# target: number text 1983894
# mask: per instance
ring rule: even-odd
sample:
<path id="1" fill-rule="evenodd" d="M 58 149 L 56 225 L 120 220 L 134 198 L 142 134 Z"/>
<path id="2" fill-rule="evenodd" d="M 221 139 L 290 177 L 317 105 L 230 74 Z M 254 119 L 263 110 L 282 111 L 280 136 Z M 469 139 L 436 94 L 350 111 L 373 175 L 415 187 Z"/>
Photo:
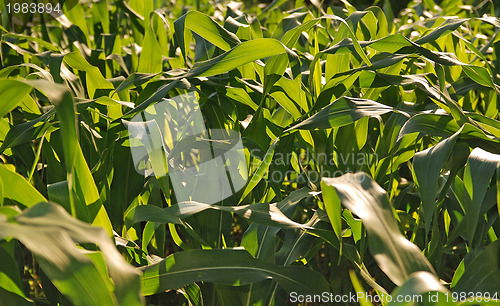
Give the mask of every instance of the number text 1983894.
<path id="1" fill-rule="evenodd" d="M 23 3 L 13 3 L 15 4 L 8 3 L 5 5 L 7 13 L 13 13 L 17 14 L 21 13 L 25 14 L 32 13 L 30 14 L 39 13 L 48 13 L 46 14 L 55 13 L 61 13 L 60 3 L 54 5 L 50 3 L 29 3 L 25 2 Z"/>

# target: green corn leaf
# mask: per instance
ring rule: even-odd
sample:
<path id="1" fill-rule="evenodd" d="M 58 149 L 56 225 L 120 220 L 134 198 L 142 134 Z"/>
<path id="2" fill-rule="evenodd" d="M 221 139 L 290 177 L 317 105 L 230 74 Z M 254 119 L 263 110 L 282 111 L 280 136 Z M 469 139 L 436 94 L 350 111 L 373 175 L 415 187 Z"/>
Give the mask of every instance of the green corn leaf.
<path id="1" fill-rule="evenodd" d="M 490 153 L 479 148 L 475 148 L 470 154 L 465 168 L 464 177 L 464 185 L 468 195 L 463 199 L 464 203 L 465 216 L 464 216 L 467 228 L 467 236 L 471 245 L 475 246 L 475 238 L 476 228 L 479 221 L 481 208 L 484 200 L 489 183 L 497 167 L 500 163 L 500 155 Z"/>
<path id="2" fill-rule="evenodd" d="M 35 119 L 28 122 L 22 123 L 12 127 L 9 129 L 1 146 L 0 147 L 0 153 L 4 152 L 6 149 L 20 145 L 42 136 L 45 131 L 50 131 L 55 129 L 45 122 L 55 113 L 55 109 L 53 109 Z"/>
<path id="3" fill-rule="evenodd" d="M 141 305 L 142 299 L 139 294 L 140 290 L 139 273 L 123 259 L 104 230 L 74 219 L 60 207 L 50 203 L 39 203 L 15 217 L 13 221 L 1 220 L 0 235 L 2 239 L 9 237 L 17 239 L 25 246 L 35 254 L 42 269 L 61 292 L 76 305 Z M 88 255 L 86 251 L 76 247 L 75 242 L 82 243 L 94 243 L 98 245 L 102 253 L 93 253 L 92 256 L 99 254 L 103 256 L 109 272 L 109 276 L 104 273 Z M 109 277 L 113 278 L 114 286 L 110 282 Z"/>
<path id="4" fill-rule="evenodd" d="M 463 66 L 464 71 L 472 80 L 481 85 L 495 89 L 498 91 L 487 69 L 483 67 L 468 65 L 470 66 Z"/>
<path id="5" fill-rule="evenodd" d="M 127 213 L 125 223 L 128 228 L 137 222 L 150 221 L 161 223 L 168 223 L 181 224 L 183 219 L 207 210 L 211 210 L 224 211 L 234 213 L 253 222 L 260 224 L 282 228 L 292 228 L 309 229 L 309 226 L 297 223 L 289 219 L 280 209 L 277 204 L 257 203 L 248 205 L 236 206 L 221 206 L 202 203 L 191 201 L 187 201 L 162 209 L 156 206 L 144 205 L 136 206 Z"/>
<path id="6" fill-rule="evenodd" d="M 272 255 L 274 255 L 274 237 L 280 229 L 279 227 L 272 227 L 261 225 L 263 224 L 252 223 L 245 232 L 242 239 L 242 244 L 249 253 L 256 258 L 264 260 L 271 259 L 271 262 L 275 260 Z M 289 196 L 284 199 L 280 202 L 275 205 L 286 217 L 290 218 L 298 204 L 302 199 L 310 197 L 311 194 L 309 189 L 303 188 L 299 190 L 291 192 Z"/>
<path id="7" fill-rule="evenodd" d="M 394 108 L 370 100 L 347 97 L 343 97 L 336 100 L 312 116 L 286 130 L 301 129 L 305 130 L 310 129 L 323 129 L 340 127 L 354 122 L 366 116 L 376 116 L 391 112 Z"/>
<path id="8" fill-rule="evenodd" d="M 500 252 L 500 241 L 497 240 L 489 245 L 472 259 L 469 264 L 465 266 L 465 271 L 456 285 L 453 289 L 453 292 L 482 292 L 484 297 L 484 293 L 490 293 L 491 296 L 496 293 L 500 292 L 500 268 L 499 264 Z"/>
<path id="9" fill-rule="evenodd" d="M 57 47 L 50 43 L 42 39 L 35 37 L 27 35 L 12 33 L 14 32 L 10 32 L 5 34 L 4 33 L 3 37 L 10 37 L 22 39 L 25 39 L 29 41 L 32 41 L 42 46 L 46 49 L 57 52 L 60 50 Z"/>
<path id="10" fill-rule="evenodd" d="M 178 252 L 155 264 L 141 268 L 143 275 L 143 294 L 150 295 L 170 289 L 176 289 L 188 284 L 201 281 L 234 286 L 241 286 L 271 278 L 287 291 L 315 293 L 319 294 L 328 290 L 328 284 L 318 272 L 304 267 L 285 267 L 264 263 L 254 258 L 244 250 L 231 249 L 215 250 L 194 250 Z"/>
<path id="11" fill-rule="evenodd" d="M 448 115 L 426 114 L 417 114 L 408 120 L 401 129 L 398 136 L 397 143 L 401 140 L 403 136 L 413 133 L 421 133 L 427 135 L 443 137 L 449 137 L 458 131 L 461 130 L 459 138 L 469 142 L 471 146 L 479 146 L 486 149 L 497 150 L 498 146 L 497 138 L 492 135 L 486 134 L 484 130 L 479 129 L 477 126 L 473 126 L 467 123 L 462 127 L 459 126 L 452 116 Z"/>
<path id="12" fill-rule="evenodd" d="M 100 97 L 98 96 L 108 95 L 104 93 L 109 93 L 109 91 L 114 89 L 113 85 L 103 77 L 101 73 L 97 67 L 93 66 L 87 62 L 79 52 L 72 52 L 64 56 L 64 60 L 68 65 L 77 70 L 83 71 L 86 73 L 87 89 L 88 94 L 90 99 Z"/>
<path id="13" fill-rule="evenodd" d="M 257 169 L 251 177 L 244 190 L 241 197 L 239 203 L 254 189 L 264 176 L 268 170 L 272 161 L 274 154 L 275 149 L 278 142 L 280 138 L 276 138 L 271 145 L 265 155 L 262 161 L 258 166 Z"/>
<path id="14" fill-rule="evenodd" d="M 444 166 L 460 133 L 460 130 L 450 137 L 443 140 L 436 145 L 423 151 L 417 152 L 414 157 L 413 162 L 413 169 L 415 177 L 415 181 L 419 187 L 419 191 L 423 210 L 426 233 L 429 233 L 434 213 L 438 182 L 441 170 Z"/>
<path id="15" fill-rule="evenodd" d="M 133 73 L 126 79 L 115 89 L 114 93 L 118 93 L 133 86 L 138 86 L 142 85 L 160 74 L 156 73 L 153 74 L 149 73 Z M 110 96 L 113 97 L 114 94 Z"/>
<path id="16" fill-rule="evenodd" d="M 139 59 L 138 67 L 137 68 L 137 72 L 142 73 L 160 73 L 163 69 L 163 64 L 161 48 L 151 27 L 147 27 L 143 42 L 142 50 Z"/>
<path id="17" fill-rule="evenodd" d="M 186 74 L 182 76 L 186 78 L 197 77 L 207 77 L 227 72 L 248 63 L 271 56 L 283 54 L 289 52 L 283 44 L 277 40 L 268 38 L 262 38 L 249 41 L 240 44 L 225 53 L 200 64 L 192 69 Z"/>
<path id="18" fill-rule="evenodd" d="M 108 8 L 108 4 L 106 0 L 101 0 L 93 5 L 92 7 L 95 20 L 95 21 L 99 22 L 102 26 L 104 33 L 109 33 L 110 31 L 110 18 Z"/>
<path id="19" fill-rule="evenodd" d="M 410 296 L 416 299 L 421 299 L 422 302 L 427 301 L 432 298 L 430 296 L 424 296 L 425 293 L 437 293 L 450 294 L 448 290 L 442 285 L 436 276 L 428 272 L 421 271 L 413 273 L 407 281 L 398 288 L 394 290 L 391 295 L 393 300 L 387 305 L 392 306 L 396 306 L 411 305 L 411 302 L 398 302 L 399 300 L 404 301 Z M 448 305 L 448 301 L 446 301 L 446 296 L 442 295 L 438 295 L 438 301 L 441 301 L 442 305 Z M 432 297 L 434 302 L 434 294 Z"/>
<path id="20" fill-rule="evenodd" d="M 34 81 L 16 81 L 21 84 L 27 84 L 46 94 L 51 102 L 55 105 L 56 109 L 57 115 L 61 122 L 62 144 L 65 157 L 65 163 L 69 181 L 71 182 L 70 189 L 74 188 L 76 193 L 80 199 L 87 207 L 89 217 L 93 224 L 103 226 L 111 236 L 112 231 L 112 227 L 105 209 L 102 204 L 98 190 L 79 144 L 76 126 L 76 116 L 72 97 L 66 89 L 61 85 L 55 84 L 42 80 Z M 71 205 L 73 214 L 76 214 L 74 203 Z"/>
<path id="21" fill-rule="evenodd" d="M 325 183 L 326 182 L 322 180 L 321 184 L 321 188 L 325 205 L 325 209 L 326 211 L 333 229 L 338 240 L 341 241 L 342 235 L 342 209 L 340 199 L 337 194 L 334 187 Z"/>
<path id="22" fill-rule="evenodd" d="M 27 95 L 31 92 L 31 86 L 27 85 L 14 80 L 0 80 L 0 99 L 3 103 L 0 103 L 0 118 L 4 116 L 15 108 L 24 98 Z"/>
<path id="23" fill-rule="evenodd" d="M 257 110 L 258 106 L 252 99 L 248 94 L 247 91 L 242 88 L 228 87 L 225 88 L 226 91 L 225 95 L 230 98 L 234 100 L 249 106 L 250 107 L 254 110 Z"/>
<path id="24" fill-rule="evenodd" d="M 440 38 L 449 34 L 453 31 L 460 27 L 461 25 L 467 21 L 467 19 L 455 18 L 454 19 L 450 19 L 448 20 L 436 29 L 422 37 L 416 40 L 415 43 L 421 45 L 434 41 Z"/>
<path id="25" fill-rule="evenodd" d="M 198 11 L 190 11 L 174 22 L 176 36 L 184 58 L 186 58 L 186 52 L 189 48 L 189 42 L 185 34 L 186 30 L 190 30 L 197 34 L 224 51 L 227 51 L 239 44 L 240 42 L 239 38 L 235 35 L 222 27 L 208 16 Z"/>
<path id="26" fill-rule="evenodd" d="M 346 174 L 340 177 L 334 178 L 323 178 L 322 181 L 326 186 L 333 186 L 342 204 L 349 209 L 361 219 L 368 232 L 368 238 L 370 250 L 382 271 L 397 285 L 401 285 L 410 279 L 412 272 L 425 271 L 435 274 L 434 269 L 418 248 L 417 246 L 407 240 L 400 232 L 396 220 L 394 216 L 392 207 L 387 198 L 384 190 L 372 180 L 369 176 L 362 172 L 354 174 Z"/>
<path id="27" fill-rule="evenodd" d="M 2 260 L 0 263 L 0 271 L 2 271 L 2 282 L 0 285 L 0 296 L 2 300 L 2 303 L 9 303 L 17 305 L 34 305 L 34 303 L 26 298 L 22 288 L 21 278 L 19 274 L 19 266 L 15 259 L 17 243 L 16 241 L 11 241 L 9 242 L 4 242 L 0 244 L 0 257 Z M 0 212 L 1 215 L 4 212 Z"/>
<path id="28" fill-rule="evenodd" d="M 33 187 L 25 178 L 18 174 L 12 171 L 5 166 L 0 164 L 0 176 L 2 179 L 3 192 L 2 196 L 6 198 L 16 202 L 26 207 L 30 207 L 40 202 L 46 202 L 46 200 L 40 192 Z"/>

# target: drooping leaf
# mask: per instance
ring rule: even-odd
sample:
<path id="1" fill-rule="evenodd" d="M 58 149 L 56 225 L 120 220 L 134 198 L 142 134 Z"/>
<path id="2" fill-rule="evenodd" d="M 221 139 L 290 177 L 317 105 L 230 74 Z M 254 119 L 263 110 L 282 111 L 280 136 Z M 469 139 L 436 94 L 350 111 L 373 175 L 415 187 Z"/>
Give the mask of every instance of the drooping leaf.
<path id="1" fill-rule="evenodd" d="M 68 90 L 63 85 L 54 84 L 44 80 L 30 80 L 28 81 L 15 81 L 20 84 L 26 84 L 44 93 L 55 106 L 57 115 L 61 122 L 61 132 L 63 141 L 62 145 L 64 153 L 64 159 L 69 182 L 70 180 L 69 188 L 73 188 L 80 199 L 87 207 L 91 222 L 97 225 L 103 226 L 111 236 L 112 231 L 112 227 L 105 209 L 101 201 L 99 193 L 78 141 L 75 108 L 73 100 Z M 72 213 L 75 213 L 74 208 L 72 208 Z M 74 207 L 74 203 L 70 205 Z"/>
<path id="2" fill-rule="evenodd" d="M 43 270 L 60 291 L 76 305 L 141 305 L 142 299 L 139 294 L 140 290 L 139 273 L 125 261 L 102 228 L 94 227 L 71 217 L 64 209 L 56 205 L 42 202 L 24 211 L 12 220 L 0 219 L 0 238 L 15 238 L 36 255 L 38 262 Z M 74 243 L 96 243 L 99 247 L 102 253 L 92 253 L 77 247 Z M 95 256 L 105 260 L 109 274 L 97 267 L 96 262 L 91 259 Z M 113 280 L 114 286 L 110 283 L 109 276 Z"/>
<path id="3" fill-rule="evenodd" d="M 368 176 L 364 173 L 360 172 L 355 174 L 346 174 L 340 177 L 334 178 L 323 178 L 322 181 L 325 185 L 334 187 L 342 204 L 349 209 L 363 221 L 363 225 L 367 228 L 369 245 L 370 250 L 380 267 L 396 285 L 401 285 L 407 281 L 412 273 L 420 271 L 426 271 L 435 275 L 434 269 L 416 245 L 407 240 L 400 231 L 393 213 L 393 209 L 386 196 L 385 191 Z"/>
<path id="4" fill-rule="evenodd" d="M 227 72 L 248 63 L 268 57 L 285 53 L 290 52 L 282 43 L 277 40 L 268 38 L 262 38 L 249 41 L 240 44 L 223 54 L 204 62 L 190 70 L 187 74 L 182 76 L 187 78 L 201 76 L 207 77 Z"/>
<path id="5" fill-rule="evenodd" d="M 64 56 L 64 61 L 70 66 L 75 69 L 86 72 L 87 90 L 89 98 L 96 98 L 114 89 L 111 83 L 105 79 L 97 67 L 93 66 L 86 61 L 79 52 L 72 52 Z"/>
<path id="6" fill-rule="evenodd" d="M 349 97 L 341 97 L 327 106 L 317 113 L 303 121 L 293 126 L 287 130 L 298 129 L 323 129 L 339 127 L 352 123 L 366 116 L 376 116 L 391 112 L 393 108 L 377 102 L 369 100 Z"/>
<path id="7" fill-rule="evenodd" d="M 276 204 L 259 203 L 237 206 L 227 206 L 213 205 L 191 201 L 187 201 L 162 209 L 155 206 L 143 205 L 137 206 L 128 212 L 126 219 L 126 225 L 130 226 L 138 222 L 147 221 L 152 221 L 162 223 L 171 223 L 180 224 L 182 219 L 186 218 L 206 210 L 216 210 L 234 213 L 249 220 L 260 224 L 282 228 L 299 228 L 306 229 L 310 227 L 294 222 L 284 215 Z"/>
<path id="8" fill-rule="evenodd" d="M 318 293 L 328 291 L 328 284 L 318 272 L 304 267 L 285 267 L 264 263 L 254 258 L 245 250 L 231 249 L 215 250 L 194 250 L 178 252 L 155 264 L 141 268 L 143 275 L 143 294 L 150 295 L 170 289 L 176 289 L 188 284 L 202 281 L 235 286 L 241 286 L 271 278 L 287 291 Z"/>
<path id="9" fill-rule="evenodd" d="M 235 35 L 222 27 L 208 16 L 207 15 L 197 11 L 190 11 L 175 21 L 174 26 L 175 26 L 176 34 L 183 55 L 186 59 L 186 51 L 188 48 L 189 41 L 187 41 L 185 34 L 185 30 L 190 30 L 207 40 L 224 51 L 227 51 L 239 44 L 240 42 L 239 38 Z"/>
<path id="10" fill-rule="evenodd" d="M 413 273 L 407 281 L 398 288 L 394 290 L 391 295 L 392 296 L 392 300 L 388 305 L 392 306 L 407 305 L 412 301 L 406 302 L 406 301 L 411 295 L 415 300 L 419 299 L 423 301 L 431 298 L 428 296 L 423 297 L 423 294 L 428 293 L 435 293 L 440 292 L 446 294 L 446 293 L 450 294 L 448 290 L 441 284 L 438 278 L 434 275 L 428 272 L 421 271 Z M 445 301 L 445 296 L 442 295 L 437 298 L 441 298 L 440 302 L 444 304 L 448 301 Z M 436 302 L 440 300 L 438 299 Z"/>

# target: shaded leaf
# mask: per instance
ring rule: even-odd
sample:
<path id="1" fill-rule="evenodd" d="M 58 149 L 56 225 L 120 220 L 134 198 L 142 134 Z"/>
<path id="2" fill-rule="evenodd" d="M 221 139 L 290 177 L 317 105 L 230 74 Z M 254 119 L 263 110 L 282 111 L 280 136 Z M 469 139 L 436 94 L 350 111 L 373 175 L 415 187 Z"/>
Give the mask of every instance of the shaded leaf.
<path id="1" fill-rule="evenodd" d="M 235 286 L 240 286 L 264 280 L 270 278 L 277 281 L 279 285 L 289 292 L 293 291 L 310 294 L 315 293 L 319 294 L 328 291 L 328 284 L 318 272 L 304 267 L 285 267 L 264 263 L 254 258 L 245 250 L 229 249 L 215 250 L 194 250 L 178 252 L 155 264 L 141 268 L 143 272 L 143 286 L 144 294 L 149 295 L 171 289 L 176 289 L 191 283 L 202 281 Z"/>

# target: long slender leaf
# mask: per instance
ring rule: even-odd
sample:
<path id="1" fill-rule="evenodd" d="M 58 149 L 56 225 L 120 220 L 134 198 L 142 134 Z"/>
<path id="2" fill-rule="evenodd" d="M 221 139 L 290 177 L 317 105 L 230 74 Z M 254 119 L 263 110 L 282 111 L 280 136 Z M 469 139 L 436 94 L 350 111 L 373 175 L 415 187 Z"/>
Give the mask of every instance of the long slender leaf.
<path id="1" fill-rule="evenodd" d="M 354 174 L 346 174 L 337 178 L 323 178 L 322 180 L 325 185 L 334 187 L 341 202 L 345 206 L 360 218 L 368 231 L 369 247 L 380 267 L 395 284 L 401 285 L 408 280 L 413 272 L 424 271 L 435 274 L 434 269 L 423 255 L 416 245 L 404 238 L 400 232 L 390 204 L 383 189 L 379 186 L 367 175 L 361 172 Z"/>
<path id="2" fill-rule="evenodd" d="M 149 295 L 169 289 L 175 289 L 194 282 L 202 281 L 228 285 L 239 286 L 271 278 L 275 280 L 287 291 L 316 293 L 320 294 L 328 290 L 328 285 L 322 276 L 315 271 L 304 267 L 283 267 L 264 263 L 254 258 L 246 250 L 226 249 L 224 250 L 194 250 L 175 253 L 158 263 L 142 268 L 143 274 L 143 289 L 145 294 Z"/>
<path id="3" fill-rule="evenodd" d="M 125 262 L 103 229 L 98 228 L 74 219 L 60 207 L 50 203 L 39 203 L 14 218 L 15 223 L 3 219 L 0 228 L 0 235 L 3 239 L 9 237 L 16 238 L 35 254 L 42 268 L 59 290 L 69 298 L 74 304 L 81 305 L 141 305 L 140 291 L 139 273 Z M 96 243 L 100 248 L 109 270 L 110 275 L 114 282 L 115 290 L 106 274 L 96 266 L 87 252 L 76 247 L 75 243 Z"/>

